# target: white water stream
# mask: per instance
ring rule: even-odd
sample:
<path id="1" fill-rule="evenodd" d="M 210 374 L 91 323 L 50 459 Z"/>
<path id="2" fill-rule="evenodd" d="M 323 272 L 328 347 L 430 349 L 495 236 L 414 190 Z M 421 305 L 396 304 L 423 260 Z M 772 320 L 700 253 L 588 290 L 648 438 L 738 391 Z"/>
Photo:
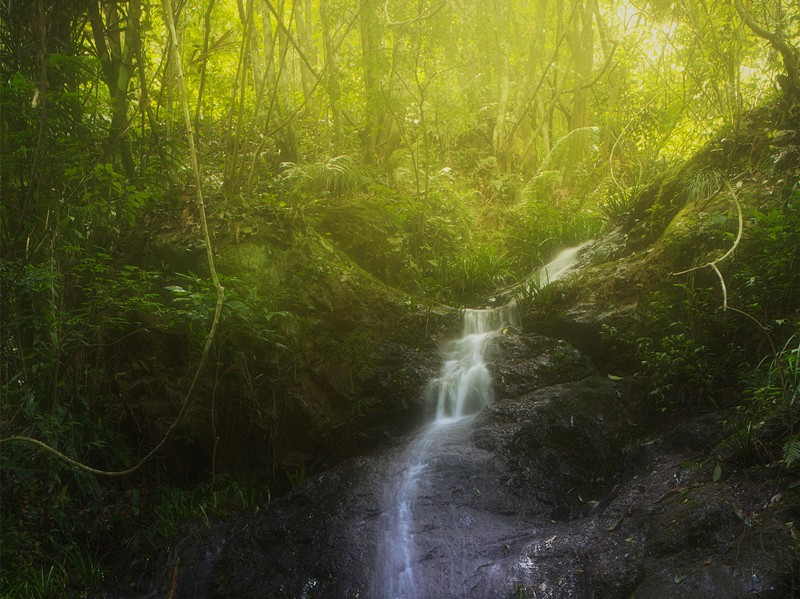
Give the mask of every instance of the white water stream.
<path id="1" fill-rule="evenodd" d="M 446 585 L 455 597 L 461 595 L 460 587 L 465 577 L 474 574 L 466 572 L 462 559 L 466 538 L 451 530 L 446 548 L 451 565 L 449 572 L 432 573 L 425 571 L 426 555 L 419 555 L 417 537 L 436 527 L 458 528 L 446 515 L 432 514 L 426 508 L 436 482 L 429 474 L 432 462 L 450 446 L 463 441 L 465 427 L 473 416 L 492 401 L 492 380 L 485 361 L 485 350 L 492 336 L 502 333 L 507 326 L 519 326 L 516 303 L 512 302 L 498 308 L 465 310 L 461 337 L 446 344 L 442 350 L 444 362 L 438 377 L 430 382 L 429 397 L 436 405 L 436 418 L 411 440 L 398 465 L 397 476 L 389 480 L 383 515 L 383 541 L 376 557 L 380 588 L 375 589 L 375 595 L 387 599 L 430 599 L 425 579 L 431 575 L 447 576 L 451 579 Z M 564 251 L 538 272 L 540 284 L 544 285 L 561 277 L 575 264 L 583 245 Z"/>
<path id="2" fill-rule="evenodd" d="M 554 259 L 544 266 L 534 275 L 542 286 L 555 281 L 560 278 L 575 266 L 580 252 L 594 240 L 589 240 L 579 245 L 566 249 L 559 253 Z"/>

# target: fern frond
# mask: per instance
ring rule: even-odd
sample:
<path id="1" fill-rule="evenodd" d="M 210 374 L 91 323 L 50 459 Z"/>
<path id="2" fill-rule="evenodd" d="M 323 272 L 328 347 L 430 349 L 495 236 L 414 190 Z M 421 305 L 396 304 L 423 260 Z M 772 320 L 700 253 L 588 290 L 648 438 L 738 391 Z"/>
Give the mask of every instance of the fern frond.
<path id="1" fill-rule="evenodd" d="M 323 160 L 302 165 L 288 162 L 282 164 L 282 178 L 292 182 L 313 193 L 327 192 L 333 195 L 340 195 L 354 191 L 362 185 L 364 177 L 359 164 L 355 159 L 347 155 L 340 155 Z"/>
<path id="2" fill-rule="evenodd" d="M 579 168 L 581 162 L 587 162 L 592 159 L 598 148 L 600 137 L 600 131 L 598 127 L 584 127 L 572 130 L 566 135 L 562 137 L 555 143 L 543 162 L 540 171 L 558 170 L 563 173 L 569 169 Z"/>
<path id="3" fill-rule="evenodd" d="M 800 436 L 796 436 L 784 444 L 783 451 L 783 461 L 786 467 L 791 467 L 794 462 L 800 460 Z"/>

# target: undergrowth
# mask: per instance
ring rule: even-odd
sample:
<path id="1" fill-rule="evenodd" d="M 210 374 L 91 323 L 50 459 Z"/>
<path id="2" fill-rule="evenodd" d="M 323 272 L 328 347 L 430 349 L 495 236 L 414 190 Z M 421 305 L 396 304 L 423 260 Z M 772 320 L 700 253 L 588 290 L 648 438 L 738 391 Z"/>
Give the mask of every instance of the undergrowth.
<path id="1" fill-rule="evenodd" d="M 213 291 L 207 282 L 193 274 L 171 275 L 117 263 L 106 251 L 97 250 L 84 256 L 68 251 L 47 262 L 3 261 L 0 265 L 3 286 L 2 363 L 0 437 L 25 436 L 40 440 L 62 453 L 98 469 L 114 471 L 128 468 L 150 449 L 160 430 L 153 422 L 142 422 L 128 402 L 141 396 L 159 399 L 165 418 L 173 418 L 213 313 Z M 111 571 L 119 571 L 130 550 L 154 553 L 163 547 L 187 521 L 199 520 L 208 525 L 211 519 L 245 511 L 268 499 L 268 489 L 240 485 L 234 478 L 214 473 L 216 450 L 211 454 L 205 481 L 192 488 L 176 486 L 174 455 L 169 451 L 127 479 L 98 477 L 70 467 L 27 444 L 7 442 L 0 452 L 0 528 L 0 590 L 7 597 L 95 596 Z M 213 355 L 227 355 L 226 368 L 215 367 L 216 385 L 247 387 L 234 365 L 257 358 L 260 372 L 250 372 L 249 377 L 290 373 L 293 315 L 269 309 L 269 303 L 252 291 L 242 295 L 233 280 L 226 280 L 229 290 Z M 222 429 L 224 412 L 219 408 L 211 420 Z"/>
<path id="2" fill-rule="evenodd" d="M 605 333 L 608 338 L 634 348 L 640 372 L 648 376 L 652 385 L 651 393 L 662 410 L 680 411 L 713 408 L 736 408 L 738 415 L 732 422 L 734 432 L 730 442 L 735 455 L 744 462 L 762 461 L 781 462 L 787 467 L 793 467 L 800 458 L 797 415 L 800 349 L 800 308 L 798 304 L 800 284 L 800 184 L 787 192 L 784 203 L 766 210 L 752 209 L 744 216 L 749 224 L 745 239 L 724 279 L 729 303 L 725 306 L 720 298 L 720 284 L 696 271 L 684 276 L 684 280 L 651 293 L 649 302 L 642 308 L 644 334 L 623 333 L 607 327 Z"/>

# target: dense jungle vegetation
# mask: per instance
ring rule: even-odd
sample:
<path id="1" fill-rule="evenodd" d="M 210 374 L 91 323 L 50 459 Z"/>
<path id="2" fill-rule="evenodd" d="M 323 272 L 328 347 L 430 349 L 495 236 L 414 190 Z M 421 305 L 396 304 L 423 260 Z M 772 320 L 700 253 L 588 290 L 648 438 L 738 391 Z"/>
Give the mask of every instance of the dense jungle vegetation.
<path id="1" fill-rule="evenodd" d="M 800 9 L 792 0 L 332 0 L 0 0 L 1 177 L 0 478 L 2 497 L 0 596 L 17 597 L 92 596 L 137 552 L 158 553 L 184 526 L 254 509 L 316 469 L 359 449 L 355 444 L 320 458 L 334 445 L 337 425 L 373 414 L 365 394 L 353 390 L 382 336 L 397 328 L 411 345 L 424 343 L 419 314 L 434 314 L 439 306 L 470 306 L 523 279 L 563 247 L 624 229 L 631 247 L 646 248 L 688 200 L 725 197 L 724 212 L 695 212 L 685 224 L 708 232 L 709 247 L 670 246 L 691 276 L 638 282 L 649 295 L 641 310 L 643 330 L 607 330 L 610 345 L 630 354 L 629 369 L 653 379 L 653 398 L 667 411 L 722 404 L 739 409 L 735 422 L 741 460 L 797 468 L 800 456 L 796 402 L 800 376 L 800 49 Z M 517 293 L 529 312 L 556 310 L 554 299 L 535 285 Z M 304 401 L 313 396 L 339 401 L 304 430 Z"/>

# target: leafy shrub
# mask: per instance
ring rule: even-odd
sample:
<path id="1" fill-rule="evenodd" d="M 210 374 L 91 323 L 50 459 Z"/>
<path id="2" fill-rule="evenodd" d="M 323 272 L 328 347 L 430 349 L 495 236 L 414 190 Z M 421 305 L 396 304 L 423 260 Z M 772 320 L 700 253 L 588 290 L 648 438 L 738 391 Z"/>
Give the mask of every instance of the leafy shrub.
<path id="1" fill-rule="evenodd" d="M 505 254 L 484 246 L 478 246 L 473 253 L 462 256 L 446 256 L 439 259 L 427 261 L 433 268 L 432 273 L 439 297 L 445 302 L 458 304 L 473 304 L 486 298 L 509 281 L 510 262 Z"/>
<path id="2" fill-rule="evenodd" d="M 355 159 L 348 155 L 341 155 L 306 164 L 299 164 L 291 162 L 282 163 L 282 178 L 288 185 L 300 188 L 313 194 L 327 193 L 333 196 L 340 196 L 358 191 L 366 186 L 368 178 L 365 168 Z"/>
<path id="3" fill-rule="evenodd" d="M 138 423 L 129 392 L 164 398 L 166 385 L 181 389 L 192 351 L 199 352 L 207 334 L 215 299 L 209 283 L 193 275 L 167 275 L 130 265 L 120 265 L 104 251 L 85 253 L 66 247 L 58 255 L 59 262 L 0 261 L 4 295 L 0 338 L 4 358 L 0 370 L 1 438 L 18 435 L 36 438 L 65 454 L 98 469 L 119 470 L 131 466 L 153 443 L 152 431 Z M 164 519 L 171 527 L 186 514 L 158 515 L 158 503 L 146 504 L 141 496 L 163 466 L 156 460 L 140 471 L 143 478 L 101 479 L 69 467 L 27 444 L 4 443 L 0 452 L 0 493 L 2 497 L 2 586 L 24 596 L 87 596 L 97 591 L 106 568 L 117 556 L 117 539 L 135 536 L 136 529 Z M 226 281 L 228 291 L 214 354 L 231 358 L 216 370 L 222 385 L 235 383 L 243 398 L 251 381 L 267 372 L 266 383 L 274 380 L 276 372 L 290 372 L 288 345 L 294 324 L 290 314 L 270 309 L 270 303 L 253 291 L 241 292 L 234 281 Z M 154 332 L 184 340 L 168 363 L 161 361 Z M 256 364 L 251 373 L 238 367 L 243 362 Z M 185 493 L 186 501 L 195 501 L 195 494 Z"/>
<path id="4" fill-rule="evenodd" d="M 783 206 L 764 211 L 756 210 L 751 212 L 747 243 L 732 275 L 732 295 L 739 298 L 739 306 L 771 329 L 780 326 L 800 317 L 797 310 L 800 303 L 800 183 L 796 183 Z"/>

